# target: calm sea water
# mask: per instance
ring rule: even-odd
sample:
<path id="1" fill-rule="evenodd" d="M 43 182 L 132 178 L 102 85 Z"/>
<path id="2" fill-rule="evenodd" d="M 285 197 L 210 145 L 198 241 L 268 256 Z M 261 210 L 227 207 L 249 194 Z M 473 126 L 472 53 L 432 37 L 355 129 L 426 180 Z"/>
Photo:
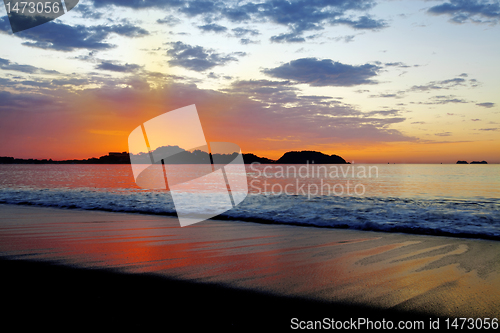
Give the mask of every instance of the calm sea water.
<path id="1" fill-rule="evenodd" d="M 228 219 L 309 226 L 383 231 L 484 238 L 500 240 L 500 165 L 374 165 L 355 164 L 349 165 L 247 165 L 247 175 L 249 195 L 241 204 L 218 217 Z M 135 185 L 130 165 L 0 165 L 0 203 L 37 205 L 42 206 L 156 214 L 175 215 L 175 208 L 169 192 L 164 190 L 144 190 Z M 193 201 L 193 209 L 203 211 L 210 208 Z M 179 172 L 190 173 L 195 166 L 182 166 Z"/>

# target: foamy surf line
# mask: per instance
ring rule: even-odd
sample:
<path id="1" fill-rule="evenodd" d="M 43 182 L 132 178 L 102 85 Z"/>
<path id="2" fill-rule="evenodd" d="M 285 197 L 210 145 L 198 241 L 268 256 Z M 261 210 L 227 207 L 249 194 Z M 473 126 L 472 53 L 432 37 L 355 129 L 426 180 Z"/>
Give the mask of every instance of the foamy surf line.
<path id="1" fill-rule="evenodd" d="M 353 197 L 321 196 L 308 198 L 300 195 L 266 195 L 260 194 L 248 196 L 242 204 L 213 219 L 245 221 L 270 224 L 283 224 L 327 228 L 336 228 L 388 232 L 500 240 L 500 200 L 496 198 L 480 198 L 476 200 L 444 199 L 399 198 L 385 197 Z M 62 208 L 176 216 L 174 204 L 169 193 L 118 189 L 111 191 L 91 188 L 65 189 L 1 188 L 0 193 L 0 203 Z M 208 212 L 211 208 L 192 201 L 192 212 Z"/>

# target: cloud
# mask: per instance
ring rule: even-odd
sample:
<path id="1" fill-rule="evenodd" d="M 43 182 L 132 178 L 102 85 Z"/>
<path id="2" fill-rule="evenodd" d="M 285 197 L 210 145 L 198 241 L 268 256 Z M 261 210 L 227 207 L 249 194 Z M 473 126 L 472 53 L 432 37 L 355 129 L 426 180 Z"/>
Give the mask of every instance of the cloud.
<path id="1" fill-rule="evenodd" d="M 13 81 L 9 79 L 0 77 L 0 87 L 10 87 L 15 85 L 14 81 Z"/>
<path id="2" fill-rule="evenodd" d="M 497 128 L 482 128 L 477 130 L 484 131 L 496 131 L 499 129 Z"/>
<path id="3" fill-rule="evenodd" d="M 390 110 L 383 110 L 366 112 L 364 113 L 368 116 L 380 115 L 381 116 L 396 116 L 398 115 L 400 110 L 396 109 L 392 109 Z"/>
<path id="4" fill-rule="evenodd" d="M 292 33 L 282 33 L 282 34 L 270 37 L 270 41 L 274 43 L 300 43 L 305 42 L 305 38 L 301 37 L 300 34 Z"/>
<path id="5" fill-rule="evenodd" d="M 241 38 L 242 37 L 251 36 L 255 36 L 253 37 L 260 35 L 259 31 L 255 29 L 248 29 L 239 27 L 232 29 L 232 30 L 234 37 L 240 38 L 240 42 L 240 43 L 244 45 L 253 44 L 258 44 L 261 42 L 258 40 L 252 40 L 248 38 Z"/>
<path id="6" fill-rule="evenodd" d="M 346 43 L 352 42 L 356 36 L 357 35 L 345 35 L 347 36 L 342 36 L 331 38 L 333 40 L 337 42 L 342 41 Z"/>
<path id="7" fill-rule="evenodd" d="M 368 97 L 373 98 L 394 98 L 399 99 L 404 97 L 404 91 L 399 91 L 395 93 L 382 93 L 375 95 L 371 95 Z M 359 92 L 361 91 L 357 91 L 355 92 Z"/>
<path id="8" fill-rule="evenodd" d="M 179 42 L 166 43 L 172 47 L 167 51 L 167 55 L 172 59 L 168 61 L 171 66 L 179 66 L 191 70 L 200 72 L 217 66 L 221 66 L 233 61 L 238 61 L 237 56 L 244 56 L 245 52 L 235 52 L 228 55 L 224 55 L 216 52 L 213 50 L 204 48 L 200 46 L 191 46 L 178 41 Z"/>
<path id="9" fill-rule="evenodd" d="M 102 63 L 96 66 L 96 69 L 106 70 L 110 71 L 128 73 L 134 72 L 143 67 L 136 64 L 133 64 L 117 65 L 110 62 L 102 62 Z"/>
<path id="10" fill-rule="evenodd" d="M 300 143 L 314 142 L 314 144 L 329 143 L 333 140 L 341 140 L 345 142 L 354 141 L 413 141 L 414 138 L 406 136 L 396 130 L 387 127 L 393 124 L 403 122 L 406 118 L 387 115 L 381 118 L 370 116 L 347 104 L 341 104 L 327 96 L 300 96 L 298 91 L 286 81 L 277 81 L 258 80 L 254 81 L 239 81 L 234 84 L 231 93 L 239 92 L 238 97 L 247 95 L 249 99 L 259 103 L 257 108 L 245 115 L 245 123 L 248 128 L 258 129 L 263 137 L 275 138 L 300 137 Z M 293 149 L 293 145 L 286 148 Z"/>
<path id="11" fill-rule="evenodd" d="M 485 103 L 476 103 L 476 105 L 487 108 L 491 108 L 495 106 L 495 103 L 487 102 L 483 102 Z"/>
<path id="12" fill-rule="evenodd" d="M 364 13 L 375 6 L 375 2 L 371 0 L 337 0 L 333 1 L 329 0 L 277 0 L 261 2 L 246 1 L 242 2 L 237 1 L 177 0 L 126 1 L 116 0 L 94 0 L 95 7 L 100 7 L 111 5 L 133 8 L 160 8 L 173 10 L 191 17 L 200 16 L 207 22 L 224 19 L 234 23 L 241 23 L 250 21 L 259 22 L 270 22 L 287 27 L 290 31 L 282 35 L 273 36 L 272 41 L 277 42 L 300 42 L 304 31 L 322 30 L 325 25 L 346 25 L 359 30 L 376 30 L 386 27 L 387 23 L 383 20 L 374 18 Z M 357 12 L 363 14 L 357 17 L 353 14 Z"/>
<path id="13" fill-rule="evenodd" d="M 458 103 L 469 103 L 469 102 L 463 99 L 457 98 L 453 95 L 450 95 L 446 96 L 441 95 L 439 96 L 435 96 L 431 97 L 431 102 L 423 104 L 439 104 Z"/>
<path id="14" fill-rule="evenodd" d="M 319 138 L 343 137 L 347 141 L 357 139 L 364 140 L 368 137 L 373 136 L 374 140 L 403 141 L 412 141 L 413 139 L 386 127 L 392 124 L 403 122 L 405 118 L 397 116 L 398 110 L 391 110 L 363 112 L 348 104 L 344 104 L 329 96 L 316 96 L 300 95 L 300 90 L 290 81 L 256 80 L 234 81 L 229 89 L 225 90 L 229 94 L 247 98 L 260 104 L 263 114 L 255 113 L 256 119 L 259 123 L 269 127 L 269 131 L 277 130 L 273 124 L 277 123 L 294 132 L 298 137 L 298 133 L 309 132 L 303 134 L 308 137 L 315 136 Z M 312 134 L 315 126 L 318 133 Z M 374 117 L 381 114 L 382 118 Z"/>
<path id="15" fill-rule="evenodd" d="M 323 24 L 327 22 L 332 25 L 347 25 L 354 29 L 363 30 L 367 29 L 374 30 L 380 30 L 388 25 L 382 20 L 376 20 L 372 19 L 367 16 L 363 16 L 357 20 L 353 20 L 348 18 L 334 19 L 327 20 L 326 22 L 312 20 L 308 22 L 304 20 L 300 24 L 294 23 L 287 24 L 290 28 L 291 32 L 277 35 L 270 38 L 271 42 L 286 43 L 296 43 L 305 42 L 303 35 L 304 31 L 317 30 L 323 30 Z M 343 37 L 344 41 L 348 42 L 353 40 L 354 35 Z M 307 37 L 310 39 L 316 37 L 316 35 Z"/>
<path id="16" fill-rule="evenodd" d="M 95 20 L 102 18 L 104 14 L 101 12 L 97 10 L 93 6 L 80 3 L 79 4 L 79 5 L 74 8 L 74 12 L 76 12 L 80 13 L 82 18 L 87 19 L 97 19 Z"/>
<path id="17" fill-rule="evenodd" d="M 191 17 L 202 15 L 206 15 L 206 14 L 218 12 L 223 5 L 223 2 L 219 2 L 207 0 L 194 0 L 190 1 L 183 1 L 183 5 L 179 6 L 179 11 Z M 174 1 L 170 2 L 175 6 L 178 2 L 174 0 Z"/>
<path id="18" fill-rule="evenodd" d="M 258 19 L 263 19 L 278 24 L 287 26 L 290 32 L 275 36 L 270 39 L 275 42 L 301 42 L 304 31 L 318 30 L 322 30 L 325 24 L 336 25 L 347 25 L 355 29 L 366 29 L 377 30 L 386 26 L 385 21 L 373 19 L 366 15 L 356 18 L 346 14 L 347 12 L 358 11 L 366 11 L 370 9 L 374 6 L 374 2 L 365 0 L 359 1 L 339 0 L 334 2 L 326 0 L 319 0 L 315 1 L 305 0 L 292 1 L 280 0 L 276 0 L 258 4 L 248 5 L 244 5 L 242 9 L 249 9 L 253 16 Z"/>
<path id="19" fill-rule="evenodd" d="M 209 32 L 222 33 L 227 31 L 228 30 L 226 27 L 216 24 L 206 24 L 208 25 L 198 26 L 198 28 L 205 32 Z"/>
<path id="20" fill-rule="evenodd" d="M 0 58 L 0 69 L 5 70 L 17 71 L 30 74 L 59 74 L 59 72 L 54 70 L 45 70 L 45 69 L 29 65 L 23 65 L 12 62 L 8 59 Z"/>
<path id="21" fill-rule="evenodd" d="M 141 37 L 149 35 L 149 32 L 141 27 L 135 26 L 127 22 L 128 23 L 108 26 L 101 26 L 103 25 L 91 27 L 92 30 L 102 34 L 109 34 L 113 33 L 130 38 Z"/>
<path id="22" fill-rule="evenodd" d="M 348 19 L 345 18 L 341 19 L 336 19 L 330 20 L 330 24 L 342 24 L 350 26 L 352 28 L 360 30 L 378 30 L 387 27 L 387 23 L 383 20 L 377 20 L 372 18 L 368 16 L 362 16 L 356 20 Z"/>
<path id="23" fill-rule="evenodd" d="M 232 29 L 232 31 L 234 34 L 234 36 L 239 38 L 242 37 L 249 35 L 254 36 L 256 36 L 260 34 L 258 30 L 254 29 L 248 29 L 239 27 L 237 28 Z"/>
<path id="24" fill-rule="evenodd" d="M 246 96 L 252 100 L 272 105 L 280 105 L 296 103 L 300 103 L 301 101 L 297 96 L 298 88 L 294 87 L 290 81 L 255 80 L 242 80 L 238 81 L 234 81 L 229 89 L 223 91 L 242 96 Z"/>
<path id="25" fill-rule="evenodd" d="M 395 98 L 397 99 L 405 97 L 405 94 L 413 92 L 425 92 L 429 93 L 436 90 L 447 90 L 458 87 L 469 87 L 474 88 L 480 85 L 476 79 L 466 79 L 469 74 L 463 73 L 455 78 L 437 81 L 432 81 L 424 85 L 415 85 L 408 89 L 399 91 L 373 94 L 368 97 L 373 98 Z M 463 99 L 456 98 L 456 96 L 452 95 L 445 96 L 441 95 L 442 96 L 435 96 L 430 98 L 430 102 L 425 103 L 421 102 L 418 103 L 410 102 L 412 104 L 436 104 L 459 103 L 469 103 L 472 101 L 467 101 Z M 387 67 L 399 67 L 403 68 L 410 67 L 418 67 L 418 65 L 409 66 L 400 62 L 383 63 Z M 364 90 L 356 90 L 355 92 L 361 93 L 364 92 L 369 92 Z M 376 61 L 374 64 L 382 66 L 381 62 Z M 481 105 L 487 108 L 489 103 L 479 103 L 487 105 Z"/>
<path id="26" fill-rule="evenodd" d="M 446 15 L 451 16 L 451 22 L 462 24 L 469 21 L 476 23 L 498 23 L 500 16 L 500 2 L 497 0 L 490 1 L 480 0 L 450 0 L 442 4 L 431 7 L 427 12 L 433 15 Z"/>
<path id="27" fill-rule="evenodd" d="M 39 94 L 41 89 L 48 93 L 52 89 L 63 86 L 82 86 L 91 83 L 88 78 L 80 78 L 74 74 L 70 76 L 66 76 L 56 71 L 49 71 L 28 65 L 11 64 L 8 60 L 0 58 L 0 68 L 8 70 L 17 70 L 24 73 L 29 74 L 28 79 L 24 79 L 24 76 L 11 76 L 15 79 L 0 78 L 0 89 L 8 87 L 15 88 L 15 91 L 19 93 L 34 93 Z M 42 76 L 35 77 L 31 74 L 57 74 L 55 79 L 50 79 L 50 77 Z M 14 95 L 15 98 L 18 95 Z"/>
<path id="28" fill-rule="evenodd" d="M 182 22 L 181 20 L 173 15 L 167 15 L 166 17 L 162 19 L 158 19 L 156 22 L 160 24 L 164 24 L 170 27 L 176 26 Z"/>
<path id="29" fill-rule="evenodd" d="M 4 153 L 15 152 L 24 146 L 26 154 L 41 154 L 52 158 L 74 153 L 75 142 L 91 142 L 106 151 L 112 151 L 117 142 L 126 142 L 127 133 L 141 123 L 165 112 L 195 103 L 208 141 L 236 142 L 245 151 L 257 151 L 265 145 L 267 150 L 297 150 L 334 142 L 353 143 L 396 142 L 417 140 L 389 127 L 404 121 L 404 117 L 387 115 L 380 117 L 375 114 L 367 115 L 352 105 L 342 103 L 329 96 L 303 96 L 293 82 L 285 80 L 253 80 L 232 82 L 226 92 L 199 88 L 193 84 L 181 83 L 165 76 L 155 75 L 147 76 L 143 72 L 127 76 L 127 81 L 96 73 L 90 75 L 90 85 L 73 90 L 68 85 L 48 90 L 19 94 L 0 92 L 0 111 L 2 118 L 0 125 L 0 141 L 7 137 L 12 143 Z M 89 129 L 96 131 L 123 131 L 123 138 L 109 142 L 93 134 L 89 136 Z M 79 150 L 82 158 L 90 156 L 89 151 Z M 281 139 L 296 138 L 293 142 Z M 70 142 L 63 140 L 58 138 L 70 138 Z M 24 122 L 19 127 L 19 118 Z"/>
<path id="30" fill-rule="evenodd" d="M 253 44 L 259 44 L 259 42 L 258 41 L 254 41 L 246 38 L 242 38 L 241 40 L 240 38 L 240 43 L 244 45 Z"/>
<path id="31" fill-rule="evenodd" d="M 0 100 L 2 101 L 0 104 L 0 111 L 14 111 L 23 110 L 31 112 L 31 111 L 35 110 L 39 111 L 45 109 L 55 109 L 59 103 L 53 97 L 41 94 L 35 93 L 29 93 L 15 94 L 5 91 L 0 91 Z"/>
<path id="32" fill-rule="evenodd" d="M 385 63 L 385 66 L 390 67 L 395 67 L 406 68 L 413 67 L 408 65 L 407 65 L 401 62 L 392 62 L 388 63 Z"/>
<path id="33" fill-rule="evenodd" d="M 94 5 L 98 8 L 113 5 L 119 7 L 124 7 L 137 9 L 146 8 L 162 8 L 166 9 L 171 8 L 177 8 L 182 6 L 189 1 L 181 0 L 152 0 L 148 1 L 132 0 L 127 1 L 119 0 L 93 0 Z"/>
<path id="34" fill-rule="evenodd" d="M 75 86 L 79 86 L 88 84 L 90 82 L 86 79 L 83 79 L 72 78 L 68 79 L 59 79 L 53 80 L 52 79 L 51 84 L 58 86 L 63 86 L 68 85 Z"/>
<path id="35" fill-rule="evenodd" d="M 214 79 L 218 79 L 221 77 L 213 72 L 210 72 L 207 76 L 207 78 Z"/>
<path id="36" fill-rule="evenodd" d="M 14 36 L 27 40 L 23 45 L 45 49 L 51 49 L 59 51 L 71 51 L 77 49 L 102 50 L 112 48 L 115 46 L 104 41 L 111 35 L 109 34 L 116 34 L 127 37 L 141 37 L 150 34 L 144 29 L 133 25 L 129 23 L 113 25 L 101 25 L 88 27 L 81 25 L 69 25 L 52 21 L 44 24 L 15 34 Z M 5 32 L 10 31 L 2 28 L 7 20 L 7 16 L 0 18 L 0 30 Z"/>
<path id="37" fill-rule="evenodd" d="M 413 86 L 413 87 L 408 90 L 410 91 L 428 91 L 432 90 L 449 89 L 453 87 L 460 86 L 464 86 L 466 82 L 465 78 L 459 77 L 457 78 L 450 79 L 439 81 L 432 81 L 425 85 Z"/>
<path id="38" fill-rule="evenodd" d="M 469 103 L 471 102 L 464 99 L 458 98 L 454 95 L 450 95 L 444 96 L 446 95 L 441 95 L 439 96 L 434 96 L 430 98 L 428 102 L 417 102 L 419 103 L 414 102 L 410 102 L 410 104 L 429 105 L 440 105 L 452 103 Z M 454 115 L 452 114 L 447 114 L 450 115 Z"/>
<path id="39" fill-rule="evenodd" d="M 0 17 L 0 32 L 7 33 L 11 31 L 11 28 L 10 23 L 7 16 L 2 16 L 4 17 Z"/>
<path id="40" fill-rule="evenodd" d="M 41 81 L 29 80 L 22 80 L 24 81 L 20 81 L 17 83 L 27 86 L 32 86 L 38 88 L 49 88 L 51 85 L 51 83 L 46 81 L 45 82 Z"/>
<path id="41" fill-rule="evenodd" d="M 442 132 L 440 133 L 436 133 L 433 135 L 440 136 L 451 136 L 452 134 L 452 132 Z"/>
<path id="42" fill-rule="evenodd" d="M 376 76 L 381 67 L 369 64 L 357 66 L 343 64 L 339 62 L 335 62 L 329 59 L 320 60 L 316 58 L 301 58 L 271 69 L 264 69 L 262 72 L 272 77 L 294 81 L 298 83 L 308 84 L 311 86 L 352 86 L 364 84 L 377 84 L 371 78 Z"/>

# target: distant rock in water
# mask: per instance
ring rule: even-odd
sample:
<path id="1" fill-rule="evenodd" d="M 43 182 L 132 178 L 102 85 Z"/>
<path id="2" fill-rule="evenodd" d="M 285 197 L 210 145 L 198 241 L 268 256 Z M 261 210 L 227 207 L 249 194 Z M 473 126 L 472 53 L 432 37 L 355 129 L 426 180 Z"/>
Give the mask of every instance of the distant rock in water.
<path id="1" fill-rule="evenodd" d="M 477 161 L 474 161 L 469 164 L 489 164 L 485 161 L 479 161 L 481 162 Z"/>
<path id="2" fill-rule="evenodd" d="M 281 158 L 276 161 L 277 164 L 305 164 L 307 163 L 312 164 L 313 162 L 316 164 L 347 164 L 347 162 L 341 157 L 337 155 L 327 155 L 320 152 L 312 151 L 292 151 L 284 154 Z"/>
<path id="3" fill-rule="evenodd" d="M 456 164 L 468 164 L 468 162 L 466 161 L 457 161 Z"/>

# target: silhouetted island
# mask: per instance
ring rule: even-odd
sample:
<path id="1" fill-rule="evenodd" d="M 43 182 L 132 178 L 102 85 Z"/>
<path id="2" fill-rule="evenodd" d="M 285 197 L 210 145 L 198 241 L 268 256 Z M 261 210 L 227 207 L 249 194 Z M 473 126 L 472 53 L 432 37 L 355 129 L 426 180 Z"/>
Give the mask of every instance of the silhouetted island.
<path id="1" fill-rule="evenodd" d="M 262 164 L 304 164 L 308 163 L 325 164 L 350 164 L 341 157 L 337 155 L 327 155 L 323 153 L 314 151 L 292 151 L 286 153 L 276 161 L 265 157 L 260 157 L 251 153 L 242 154 L 245 164 L 259 163 Z M 236 157 L 237 153 L 229 154 L 212 154 L 212 157 L 206 152 L 199 150 L 192 151 L 190 152 L 176 146 L 158 147 L 153 153 L 157 152 L 161 155 L 160 151 L 169 152 L 166 156 L 172 155 L 181 158 L 167 158 L 164 162 L 168 164 L 174 164 L 178 163 L 187 164 L 208 163 L 212 159 L 215 163 L 222 164 L 226 164 L 231 162 Z M 0 164 L 130 164 L 130 156 L 128 152 L 110 152 L 108 155 L 79 160 L 78 159 L 54 161 L 51 159 L 20 159 L 12 157 L 0 157 Z M 150 157 L 148 153 L 141 153 L 136 156 L 145 163 L 150 163 Z"/>
<path id="2" fill-rule="evenodd" d="M 281 158 L 276 161 L 277 164 L 304 164 L 308 163 L 325 164 L 347 164 L 347 162 L 341 157 L 337 155 L 327 155 L 323 153 L 314 151 L 292 151 L 290 152 L 286 152 Z"/>
<path id="3" fill-rule="evenodd" d="M 469 164 L 488 164 L 487 161 L 473 161 Z M 466 161 L 457 161 L 456 164 L 468 164 L 468 162 Z"/>

